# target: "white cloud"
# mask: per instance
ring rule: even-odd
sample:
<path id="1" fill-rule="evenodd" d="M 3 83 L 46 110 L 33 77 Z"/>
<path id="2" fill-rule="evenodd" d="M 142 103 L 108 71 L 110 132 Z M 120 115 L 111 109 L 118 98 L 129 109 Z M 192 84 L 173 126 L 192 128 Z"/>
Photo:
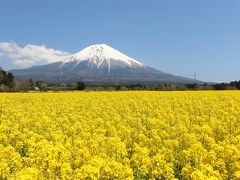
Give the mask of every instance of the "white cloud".
<path id="1" fill-rule="evenodd" d="M 69 56 L 70 54 L 67 52 L 62 51 L 49 48 L 43 45 L 37 45 L 29 44 L 23 47 L 21 47 L 17 44 L 13 42 L 0 42 L 0 60 L 4 58 L 10 59 L 11 63 L 11 64 L 15 65 L 19 67 L 29 67 L 34 65 L 45 64 L 63 60 Z"/>
<path id="2" fill-rule="evenodd" d="M 28 67 L 33 65 L 34 63 L 34 61 L 25 59 L 26 60 L 17 60 L 13 61 L 13 64 L 21 67 Z"/>

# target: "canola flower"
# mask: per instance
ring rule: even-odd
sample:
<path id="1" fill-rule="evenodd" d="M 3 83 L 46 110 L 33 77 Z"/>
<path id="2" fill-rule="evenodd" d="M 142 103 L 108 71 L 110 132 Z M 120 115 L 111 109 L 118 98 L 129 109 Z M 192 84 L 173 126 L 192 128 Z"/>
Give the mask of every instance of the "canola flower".
<path id="1" fill-rule="evenodd" d="M 198 91 L 196 92 L 84 92 L 50 93 L 20 93 L 12 94 L 4 93 L 0 94 L 0 179 L 18 179 L 22 180 L 41 179 L 174 179 L 240 179 L 240 91 Z"/>

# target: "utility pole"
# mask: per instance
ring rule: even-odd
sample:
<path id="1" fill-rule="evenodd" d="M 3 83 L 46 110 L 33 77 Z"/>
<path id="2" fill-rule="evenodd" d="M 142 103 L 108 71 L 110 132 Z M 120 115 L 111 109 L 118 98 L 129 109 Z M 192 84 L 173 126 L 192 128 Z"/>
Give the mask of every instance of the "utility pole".
<path id="1" fill-rule="evenodd" d="M 194 73 L 194 84 L 196 84 L 196 73 Z"/>

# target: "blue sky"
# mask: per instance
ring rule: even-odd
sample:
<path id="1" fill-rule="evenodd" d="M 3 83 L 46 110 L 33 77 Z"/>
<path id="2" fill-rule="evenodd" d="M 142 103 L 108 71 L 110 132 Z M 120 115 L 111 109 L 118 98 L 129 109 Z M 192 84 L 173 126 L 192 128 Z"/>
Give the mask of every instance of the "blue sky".
<path id="1" fill-rule="evenodd" d="M 0 0 L 0 65 L 7 69 L 51 62 L 75 52 L 89 45 L 101 43 L 105 43 L 129 56 L 134 58 L 148 65 L 163 71 L 177 75 L 192 77 L 195 72 L 198 79 L 208 81 L 215 81 L 219 82 L 223 81 L 240 80 L 240 1 L 238 0 L 161 0 L 88 0 L 43 0 L 39 1 L 27 0 Z"/>

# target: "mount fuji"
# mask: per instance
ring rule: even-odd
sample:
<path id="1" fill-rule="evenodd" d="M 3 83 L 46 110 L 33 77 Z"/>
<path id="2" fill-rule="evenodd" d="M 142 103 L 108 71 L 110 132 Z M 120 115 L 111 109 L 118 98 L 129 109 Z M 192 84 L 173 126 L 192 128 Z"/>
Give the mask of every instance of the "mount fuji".
<path id="1" fill-rule="evenodd" d="M 76 82 L 80 80 L 85 82 L 94 84 L 103 83 L 111 84 L 128 83 L 143 83 L 150 84 L 163 82 L 166 83 L 178 83 L 176 84 L 194 83 L 194 80 L 169 74 L 150 67 L 132 58 L 105 44 L 98 44 L 87 47 L 76 54 L 71 55 L 67 58 L 62 61 L 52 63 L 44 65 L 36 66 L 24 69 L 17 69 L 9 71 L 15 75 L 17 80 L 29 79 L 38 80 L 42 80 L 46 82 L 53 83 L 63 83 L 61 82 L 69 83 Z"/>

